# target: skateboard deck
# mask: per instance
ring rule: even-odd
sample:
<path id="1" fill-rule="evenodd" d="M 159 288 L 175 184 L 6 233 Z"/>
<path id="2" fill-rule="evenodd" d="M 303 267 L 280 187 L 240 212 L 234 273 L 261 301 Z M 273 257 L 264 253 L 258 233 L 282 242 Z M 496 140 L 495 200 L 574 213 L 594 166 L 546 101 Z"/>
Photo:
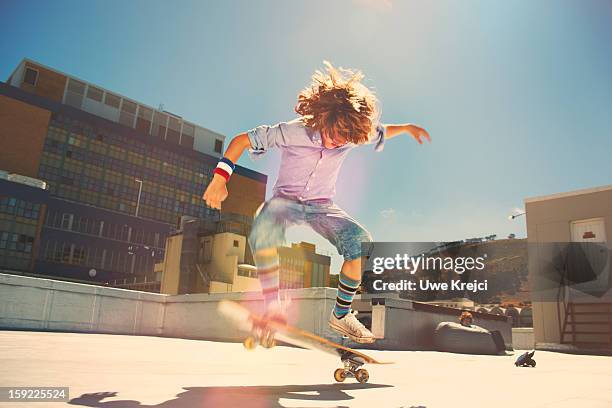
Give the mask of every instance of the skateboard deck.
<path id="1" fill-rule="evenodd" d="M 276 340 L 307 349 L 321 351 L 339 357 L 344 366 L 334 372 L 335 381 L 342 382 L 348 377 L 355 377 L 359 382 L 364 383 L 368 381 L 369 377 L 368 371 L 360 367 L 366 364 L 393 364 L 389 362 L 383 362 L 356 350 L 336 343 L 302 329 L 276 321 L 267 319 L 263 316 L 252 312 L 248 309 L 236 302 L 228 300 L 222 300 L 219 305 L 219 310 L 222 314 L 231 319 L 244 331 L 250 332 L 249 336 L 245 338 L 243 344 L 246 349 L 252 350 L 259 344 L 266 348 L 275 347 Z"/>

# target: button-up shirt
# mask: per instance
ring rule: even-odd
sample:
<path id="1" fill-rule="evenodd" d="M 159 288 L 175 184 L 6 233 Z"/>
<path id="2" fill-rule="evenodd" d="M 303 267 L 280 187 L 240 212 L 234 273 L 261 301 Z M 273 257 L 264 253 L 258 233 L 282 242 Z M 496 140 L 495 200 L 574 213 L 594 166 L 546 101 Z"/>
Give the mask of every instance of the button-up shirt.
<path id="1" fill-rule="evenodd" d="M 298 118 L 289 122 L 282 122 L 273 126 L 261 125 L 247 132 L 251 145 L 249 149 L 249 154 L 252 160 L 259 158 L 271 148 L 276 147 L 281 150 L 281 161 L 278 178 L 273 190 L 273 194 L 292 197 L 300 201 L 306 201 L 316 199 L 332 199 L 336 192 L 335 185 L 341 166 L 349 151 L 359 145 L 350 142 L 338 148 L 328 149 L 323 146 L 320 132 L 305 126 L 302 120 Z M 385 127 L 379 124 L 366 144 L 375 144 L 375 151 L 382 151 L 384 147 L 385 135 Z"/>

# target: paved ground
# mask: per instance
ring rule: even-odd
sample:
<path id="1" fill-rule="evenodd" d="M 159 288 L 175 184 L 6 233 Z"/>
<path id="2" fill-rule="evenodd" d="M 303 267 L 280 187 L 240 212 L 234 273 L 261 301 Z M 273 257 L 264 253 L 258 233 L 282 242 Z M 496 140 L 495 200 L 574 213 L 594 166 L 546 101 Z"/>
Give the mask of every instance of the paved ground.
<path id="1" fill-rule="evenodd" d="M 516 407 L 579 408 L 612 407 L 612 358 L 536 352 L 537 368 L 516 368 L 513 364 L 515 356 L 477 356 L 430 352 L 372 352 L 378 359 L 396 361 L 395 365 L 369 366 L 370 382 L 362 386 L 351 379 L 338 385 L 333 381 L 332 374 L 338 363 L 333 356 L 295 348 L 279 347 L 248 352 L 239 344 L 160 338 L 85 334 L 0 331 L 0 386 L 70 386 L 71 405 L 114 408 L 153 407 L 173 408 L 214 407 L 393 407 Z M 68 406 L 66 403 L 40 403 L 12 403 L 16 407 Z M 12 405 L 0 403 L 0 408 Z"/>

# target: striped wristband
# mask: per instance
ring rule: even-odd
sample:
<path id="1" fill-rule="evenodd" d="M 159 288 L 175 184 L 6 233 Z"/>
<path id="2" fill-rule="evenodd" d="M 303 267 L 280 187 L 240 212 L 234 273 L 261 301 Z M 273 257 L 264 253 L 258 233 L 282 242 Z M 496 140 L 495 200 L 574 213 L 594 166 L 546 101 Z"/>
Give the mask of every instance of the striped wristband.
<path id="1" fill-rule="evenodd" d="M 233 172 L 235 168 L 235 164 L 232 161 L 225 157 L 224 157 L 222 158 L 221 158 L 213 172 L 214 174 L 218 174 L 223 177 L 225 178 L 226 182 L 230 180 L 229 179 Z"/>

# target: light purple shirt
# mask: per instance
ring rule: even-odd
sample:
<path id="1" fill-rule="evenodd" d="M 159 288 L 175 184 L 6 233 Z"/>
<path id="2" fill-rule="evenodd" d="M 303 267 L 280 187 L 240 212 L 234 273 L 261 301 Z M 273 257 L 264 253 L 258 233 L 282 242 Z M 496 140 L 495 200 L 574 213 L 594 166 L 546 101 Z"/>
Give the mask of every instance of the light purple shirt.
<path id="1" fill-rule="evenodd" d="M 330 149 L 325 148 L 322 144 L 320 132 L 305 126 L 300 118 L 288 122 L 282 122 L 272 126 L 261 125 L 247 132 L 251 145 L 249 155 L 252 160 L 258 159 L 271 148 L 276 147 L 281 149 L 281 161 L 278 178 L 273 190 L 274 195 L 283 195 L 293 197 L 301 201 L 317 199 L 332 199 L 336 192 L 335 186 L 340 168 L 349 151 L 359 145 L 350 143 L 341 147 Z M 385 127 L 379 124 L 367 144 L 375 144 L 375 151 L 382 151 L 384 147 L 385 135 Z"/>

